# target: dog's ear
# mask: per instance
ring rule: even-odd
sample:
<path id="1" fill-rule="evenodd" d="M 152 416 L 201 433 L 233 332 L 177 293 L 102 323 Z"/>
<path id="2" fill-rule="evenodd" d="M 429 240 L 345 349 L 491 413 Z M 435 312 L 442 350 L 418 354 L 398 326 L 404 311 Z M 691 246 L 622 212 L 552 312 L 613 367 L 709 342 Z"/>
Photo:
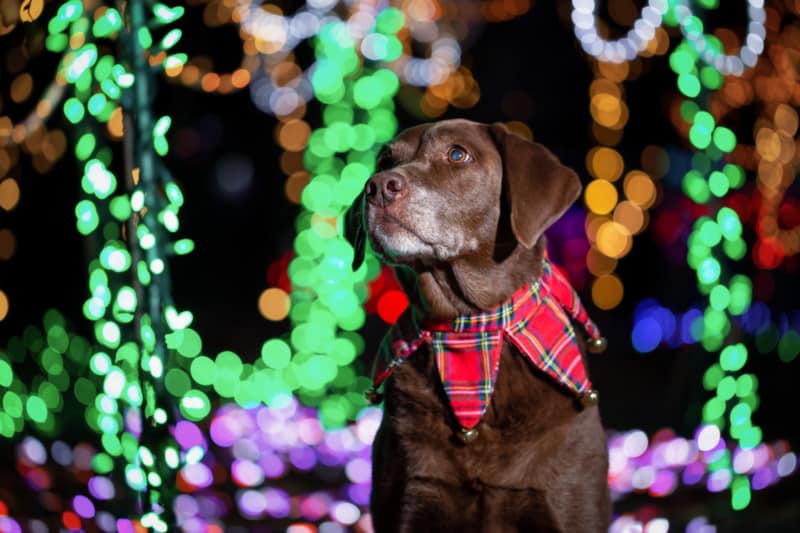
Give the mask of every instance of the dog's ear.
<path id="1" fill-rule="evenodd" d="M 364 221 L 364 211 L 365 193 L 362 191 L 355 199 L 344 215 L 344 237 L 350 244 L 354 251 L 354 256 L 352 264 L 353 271 L 357 270 L 364 261 L 367 238 Z"/>
<path id="2" fill-rule="evenodd" d="M 529 141 L 508 130 L 501 122 L 491 125 L 490 130 L 502 159 L 505 184 L 511 206 L 511 227 L 518 242 L 527 248 L 533 247 L 547 228 L 559 218 L 579 196 L 581 189 L 580 181 L 575 172 L 560 163 L 557 157 L 540 144 Z"/>

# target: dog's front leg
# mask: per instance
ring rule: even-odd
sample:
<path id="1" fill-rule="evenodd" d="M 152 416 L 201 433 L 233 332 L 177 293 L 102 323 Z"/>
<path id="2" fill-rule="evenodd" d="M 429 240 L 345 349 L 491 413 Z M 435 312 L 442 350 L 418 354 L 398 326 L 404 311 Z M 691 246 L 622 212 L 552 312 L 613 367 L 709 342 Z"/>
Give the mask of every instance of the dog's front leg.
<path id="1" fill-rule="evenodd" d="M 383 422 L 375 436 L 372 451 L 372 489 L 370 499 L 370 507 L 374 532 L 376 533 L 396 532 L 400 519 L 401 504 L 403 497 L 403 492 L 405 473 L 405 462 L 402 457 L 398 457 L 396 447 L 392 438 L 386 434 L 390 431 Z"/>

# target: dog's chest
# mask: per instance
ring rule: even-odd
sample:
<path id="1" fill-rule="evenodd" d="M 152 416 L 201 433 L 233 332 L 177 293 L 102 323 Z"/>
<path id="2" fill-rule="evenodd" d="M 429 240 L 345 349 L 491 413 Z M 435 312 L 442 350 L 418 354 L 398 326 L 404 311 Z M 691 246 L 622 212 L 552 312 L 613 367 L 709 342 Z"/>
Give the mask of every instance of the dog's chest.
<path id="1" fill-rule="evenodd" d="M 400 455 L 407 458 L 408 473 L 413 476 L 415 472 L 448 480 L 478 481 L 493 486 L 516 488 L 538 488 L 546 486 L 551 475 L 551 467 L 561 460 L 564 439 L 581 413 L 573 397 L 541 372 L 533 368 L 515 348 L 506 344 L 503 348 L 498 375 L 489 407 L 477 427 L 479 434 L 473 442 L 464 444 L 454 436 L 460 427 L 450 408 L 431 355 L 424 349 L 410 357 L 398 370 L 386 387 L 385 428 L 394 437 Z"/>

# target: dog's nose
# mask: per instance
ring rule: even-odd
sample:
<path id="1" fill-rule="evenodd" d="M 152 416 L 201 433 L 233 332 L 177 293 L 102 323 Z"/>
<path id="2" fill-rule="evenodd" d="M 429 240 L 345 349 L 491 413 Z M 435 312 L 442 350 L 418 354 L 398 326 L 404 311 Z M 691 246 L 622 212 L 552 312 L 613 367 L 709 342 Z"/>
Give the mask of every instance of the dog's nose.
<path id="1" fill-rule="evenodd" d="M 391 203 L 406 191 L 406 180 L 400 174 L 384 172 L 374 176 L 367 182 L 365 191 L 368 201 L 374 205 L 378 205 L 385 206 Z"/>

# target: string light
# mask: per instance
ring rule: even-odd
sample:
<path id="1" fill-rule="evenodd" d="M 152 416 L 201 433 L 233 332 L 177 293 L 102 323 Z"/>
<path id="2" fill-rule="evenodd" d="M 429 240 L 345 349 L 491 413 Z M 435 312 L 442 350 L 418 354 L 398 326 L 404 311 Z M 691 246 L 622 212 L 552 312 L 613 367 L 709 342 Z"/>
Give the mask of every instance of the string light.
<path id="1" fill-rule="evenodd" d="M 796 176 L 795 158 L 796 146 L 794 137 L 797 132 L 798 114 L 793 108 L 785 104 L 778 104 L 771 116 L 767 114 L 762 121 L 756 123 L 754 134 L 758 164 L 757 185 L 762 198 L 756 227 L 758 239 L 753 249 L 753 258 L 756 265 L 763 269 L 773 269 L 778 267 L 786 257 L 800 252 L 800 226 L 796 223 L 798 208 L 792 209 L 791 204 L 784 204 L 784 217 L 779 216 L 781 202 Z M 779 223 L 779 218 L 790 219 L 794 218 L 795 226 L 790 229 L 783 229 Z"/>
<path id="2" fill-rule="evenodd" d="M 255 105 L 265 113 L 287 116 L 308 103 L 313 96 L 311 78 L 317 66 L 304 69 L 297 65 L 293 52 L 298 44 L 316 35 L 328 23 L 343 20 L 333 11 L 337 3 L 324 0 L 305 3 L 291 16 L 284 15 L 279 7 L 269 4 L 269 9 L 264 9 L 262 3 L 250 0 L 237 0 L 236 4 L 213 15 L 213 24 L 238 23 L 242 37 L 243 55 L 240 67 L 231 74 L 213 72 L 213 62 L 203 57 L 190 59 L 182 68 L 167 70 L 167 75 L 187 86 L 198 87 L 207 92 L 226 93 L 248 87 Z M 358 2 L 346 19 L 348 29 L 359 42 L 360 52 L 366 60 L 382 62 L 406 84 L 421 87 L 444 85 L 454 76 L 456 81 L 463 77 L 472 81 L 446 98 L 444 107 L 436 105 L 439 116 L 449 102 L 462 102 L 468 93 L 472 104 L 459 103 L 459 107 L 469 107 L 477 101 L 476 85 L 469 74 L 455 74 L 459 69 L 461 49 L 453 31 L 440 21 L 441 11 L 434 1 L 417 3 L 407 13 L 410 22 L 402 33 L 392 32 L 390 27 L 397 22 L 384 16 L 381 28 L 373 28 L 378 10 L 368 2 Z M 431 54 L 426 59 L 407 54 L 412 39 L 427 44 Z M 513 12 L 521 14 L 528 9 L 523 1 Z"/>
<path id="3" fill-rule="evenodd" d="M 721 52 L 704 32 L 702 20 L 694 14 L 689 6 L 688 0 L 675 0 L 674 15 L 677 19 L 682 33 L 685 38 L 706 64 L 713 67 L 722 74 L 740 76 L 746 67 L 753 67 L 764 50 L 764 41 L 766 34 L 765 26 L 766 16 L 763 0 L 748 0 L 748 17 L 747 34 L 744 41 L 744 45 L 738 55 L 727 55 Z"/>
<path id="4" fill-rule="evenodd" d="M 623 156 L 613 147 L 620 143 L 629 114 L 622 84 L 630 75 L 631 63 L 638 55 L 649 56 L 665 54 L 670 39 L 662 27 L 662 18 L 667 10 L 667 1 L 650 1 L 625 38 L 609 42 L 598 35 L 594 13 L 595 3 L 589 0 L 573 1 L 572 20 L 575 32 L 585 51 L 599 60 L 593 63 L 595 78 L 590 88 L 590 112 L 593 120 L 592 135 L 599 145 L 586 155 L 586 166 L 593 179 L 584 191 L 584 200 L 590 212 L 585 221 L 586 236 L 591 245 L 586 257 L 586 266 L 594 278 L 591 294 L 594 304 L 603 309 L 612 309 L 621 303 L 624 293 L 623 281 L 614 273 L 619 260 L 629 254 L 633 245 L 633 237 L 645 229 L 648 222 L 648 211 L 657 198 L 658 186 L 654 179 L 660 177 L 657 167 L 652 174 L 638 169 L 631 169 L 626 174 Z M 621 184 L 622 194 L 618 191 L 617 182 Z"/>
<path id="5" fill-rule="evenodd" d="M 172 447 L 165 423 L 169 420 L 162 406 L 172 402 L 164 396 L 162 381 L 166 364 L 165 336 L 169 330 L 182 330 L 192 321 L 190 312 L 177 313 L 170 299 L 165 255 L 180 248 L 171 247 L 167 235 L 178 229 L 177 214 L 183 200 L 181 192 L 166 171 L 158 168 L 157 159 L 169 150 L 165 135 L 170 126 L 169 116 L 156 119 L 150 115 L 149 79 L 152 67 L 169 68 L 183 61 L 181 54 L 167 54 L 180 37 L 180 31 L 170 31 L 155 45 L 147 23 L 154 28 L 181 17 L 183 9 L 156 4 L 149 19 L 142 2 L 131 2 L 126 8 L 132 30 L 123 32 L 122 15 L 113 8 L 102 6 L 85 13 L 81 2 L 69 1 L 61 5 L 49 24 L 48 48 L 65 53 L 59 68 L 59 77 L 70 84 L 75 94 L 64 103 L 64 114 L 77 128 L 75 155 L 84 170 L 82 186 L 87 196 L 76 207 L 77 228 L 84 236 L 102 232 L 103 244 L 97 258 L 90 263 L 90 297 L 84 306 L 84 315 L 94 322 L 95 338 L 102 348 L 91 357 L 94 372 L 101 378 L 101 387 L 88 386 L 75 393 L 87 401 L 87 418 L 99 417 L 92 427 L 100 433 L 104 451 L 95 456 L 97 467 L 107 473 L 120 453 L 120 443 L 132 443 L 134 454 L 124 453 L 123 469 L 128 487 L 142 494 L 145 508 L 140 523 L 157 531 L 165 531 L 171 515 L 170 501 L 161 498 L 161 480 L 178 466 L 165 463 L 164 454 Z M 115 175 L 111 148 L 102 141 L 101 129 L 114 117 L 121 122 L 127 116 L 128 141 L 135 134 L 151 142 L 139 144 L 128 161 L 128 175 L 122 183 Z M 117 37 L 132 55 L 120 58 L 100 52 L 93 39 Z M 208 399 L 184 390 L 181 407 L 185 417 L 202 411 Z M 137 90 L 123 103 L 121 97 L 137 78 Z M 106 351 L 116 354 L 111 366 Z M 108 125 L 109 134 L 122 128 Z M 136 289 L 128 285 L 134 275 Z M 85 505 L 75 509 L 87 514 Z M 148 48 L 149 61 L 143 51 Z M 163 195 L 156 189 L 163 186 Z"/>
<path id="6" fill-rule="evenodd" d="M 724 254 L 735 261 L 741 259 L 746 249 L 741 230 L 742 224 L 736 212 L 726 206 L 717 211 L 716 219 L 704 216 L 698 219 L 689 238 L 689 265 L 696 270 L 701 292 L 709 296 L 709 306 L 689 320 L 688 332 L 681 332 L 690 341 L 699 340 L 706 350 L 713 351 L 720 348 L 731 324 L 725 313 L 736 317 L 746 313 L 750 305 L 752 283 L 743 276 L 734 276 L 728 285 L 721 283 L 723 273 L 722 264 L 710 251 L 724 243 Z M 722 55 L 719 40 L 704 35 L 701 23 L 682 0 L 669 11 L 661 9 L 667 23 L 680 25 L 686 40 L 670 55 L 670 65 L 678 75 L 678 89 L 687 97 L 696 98 L 703 88 L 717 91 L 723 84 L 722 74 L 741 74 L 745 66 L 752 67 L 763 50 L 765 16 L 762 2 L 750 3 L 748 37 L 738 57 Z M 696 202 L 704 204 L 716 198 L 725 198 L 730 190 L 741 187 L 744 183 L 742 169 L 730 163 L 715 167 L 715 162 L 736 149 L 736 137 L 731 130 L 717 124 L 713 116 L 687 100 L 681 107 L 680 116 L 690 124 L 686 132 L 692 144 L 702 152 L 703 157 L 694 156 L 695 168 L 683 178 L 684 191 Z M 750 415 L 759 403 L 754 387 L 742 389 L 739 402 L 731 402 L 731 384 L 736 385 L 736 374 L 747 361 L 747 351 L 742 343 L 723 348 L 719 362 L 707 371 L 703 386 L 717 393 L 703 408 L 704 427 L 717 430 L 726 426 L 727 407 L 731 406 L 729 433 L 738 444 L 736 453 L 749 450 L 758 445 L 761 439 L 760 429 L 752 424 Z M 643 47 L 631 35 L 615 44 L 600 39 L 594 26 L 593 3 L 574 2 L 573 21 L 585 50 L 592 55 L 617 62 L 633 59 Z M 731 489 L 731 504 L 734 509 L 742 509 L 750 503 L 751 480 L 731 466 L 730 452 L 724 450 L 713 463 L 708 489 L 716 490 Z M 632 335 L 633 346 L 640 351 L 650 351 L 678 330 L 672 313 L 648 311 L 637 319 Z M 597 217 L 606 216 L 616 202 L 616 190 L 605 183 L 596 180 L 586 190 L 587 205 Z M 625 254 L 629 248 L 612 230 L 611 223 L 595 220 L 587 220 L 587 232 L 605 240 L 606 255 Z M 775 150 L 778 134 L 762 127 L 762 148 L 768 159 L 777 159 L 781 150 Z M 608 163 L 605 178 L 613 180 L 619 175 L 616 169 L 621 168 L 621 159 L 612 152 L 598 152 Z M 601 112 L 612 107 L 592 104 L 593 119 L 616 121 L 613 112 L 608 120 Z M 640 187 L 631 187 L 631 194 L 646 203 L 654 194 Z M 590 251 L 589 266 L 598 269 L 613 268 L 614 262 L 592 258 Z M 756 260 L 767 257 L 781 259 L 780 253 L 760 253 L 754 249 Z M 783 351 L 791 358 L 797 343 L 789 339 Z M 609 293 L 600 289 L 595 281 L 593 297 L 602 299 Z M 740 375 L 743 383 L 756 383 L 751 373 Z M 787 156 L 794 151 L 794 143 L 787 143 Z M 784 111 L 788 125 L 792 123 L 791 113 Z M 701 70 L 696 65 L 701 61 L 709 65 Z M 773 237 L 771 243 L 780 242 Z M 590 158 L 588 167 L 593 170 Z"/>
<path id="7" fill-rule="evenodd" d="M 648 210 L 654 205 L 658 192 L 658 183 L 653 179 L 662 176 L 657 166 L 652 165 L 652 175 L 640 169 L 632 169 L 626 172 L 624 158 L 614 147 L 620 142 L 623 130 L 628 120 L 628 109 L 624 97 L 623 82 L 628 78 L 630 71 L 629 63 L 619 63 L 596 62 L 594 66 L 595 78 L 590 87 L 590 112 L 593 118 L 592 133 L 599 145 L 591 149 L 586 157 L 586 166 L 593 179 L 584 190 L 584 199 L 589 212 L 585 222 L 586 236 L 591 245 L 586 256 L 586 266 L 594 278 L 591 293 L 593 302 L 602 309 L 611 309 L 620 304 L 624 294 L 624 286 L 621 279 L 614 273 L 619 260 L 629 254 L 633 245 L 633 237 L 645 230 L 648 220 Z M 666 53 L 666 36 L 659 33 L 647 47 L 654 53 Z M 622 186 L 622 199 L 617 188 L 618 181 Z"/>
<path id="8" fill-rule="evenodd" d="M 373 170 L 379 146 L 392 138 L 397 128 L 392 97 L 399 87 L 399 80 L 392 71 L 369 66 L 359 67 L 358 56 L 360 48 L 348 25 L 340 22 L 330 24 L 322 29 L 315 47 L 317 66 L 311 80 L 317 99 L 323 103 L 323 126 L 310 134 L 303 161 L 311 177 L 300 198 L 305 210 L 299 215 L 295 243 L 296 258 L 288 266 L 293 289 L 291 317 L 293 324 L 291 343 L 294 353 L 292 364 L 302 377 L 299 394 L 304 403 L 319 404 L 323 424 L 339 426 L 364 406 L 362 397 L 352 392 L 363 389 L 368 383 L 365 377 L 356 378 L 348 367 L 363 347 L 363 341 L 355 331 L 363 325 L 363 283 L 379 272 L 378 262 L 370 255 L 359 272 L 351 275 L 352 248 L 337 232 L 336 217 L 350 205 Z M 375 20 L 375 26 L 391 35 L 402 27 L 403 13 L 388 7 Z M 321 391 L 331 388 L 323 398 Z"/>
<path id="9" fill-rule="evenodd" d="M 599 35 L 594 13 L 596 5 L 594 0 L 572 0 L 572 21 L 574 25 L 575 34 L 585 52 L 602 61 L 614 63 L 620 63 L 632 60 L 641 52 L 646 49 L 648 43 L 654 38 L 656 30 L 662 25 L 662 19 L 667 10 L 668 0 L 649 0 L 647 4 L 642 10 L 641 15 L 635 22 L 632 29 L 628 31 L 627 35 L 615 41 L 606 40 Z"/>
<path id="10" fill-rule="evenodd" d="M 678 76 L 678 88 L 687 98 L 681 106 L 682 116 L 689 125 L 688 137 L 696 151 L 693 157 L 693 168 L 683 178 L 683 192 L 695 202 L 709 206 L 709 213 L 696 219 L 688 239 L 687 263 L 696 273 L 699 291 L 708 297 L 708 303 L 702 311 L 701 345 L 708 352 L 719 352 L 718 362 L 711 365 L 704 376 L 704 386 L 716 394 L 705 403 L 702 412 L 704 434 L 714 431 L 719 442 L 720 430 L 727 427 L 729 435 L 736 441 L 740 450 L 751 450 L 760 444 L 762 437 L 761 429 L 752 422 L 751 415 L 759 404 L 752 387 L 747 396 L 737 399 L 735 392 L 738 379 L 752 382 L 754 375 L 740 372 L 748 359 L 748 350 L 743 343 L 730 344 L 725 341 L 734 326 L 730 318 L 742 315 L 750 307 L 752 283 L 742 275 L 728 276 L 723 266 L 724 256 L 733 261 L 741 260 L 746 245 L 742 238 L 741 221 L 733 209 L 719 206 L 719 198 L 725 198 L 730 190 L 743 186 L 742 170 L 734 164 L 724 162 L 724 157 L 735 149 L 736 138 L 732 131 L 717 123 L 715 117 L 701 107 L 700 85 L 714 91 L 722 85 L 721 76 L 700 76 L 700 69 L 704 60 L 688 40 L 684 40 L 670 55 L 670 66 Z M 731 506 L 735 511 L 748 507 L 750 501 L 751 479 L 733 469 L 730 451 L 724 448 L 710 466 L 720 490 L 731 488 Z M 729 296 L 735 293 L 739 295 L 735 300 Z M 697 84 L 686 81 L 699 80 Z"/>
<path id="11" fill-rule="evenodd" d="M 748 0 L 748 33 L 745 39 L 745 44 L 738 55 L 725 55 L 719 51 L 709 36 L 704 34 L 702 20 L 693 13 L 687 0 L 649 0 L 627 35 L 615 41 L 606 40 L 599 35 L 594 13 L 596 6 L 594 0 L 573 0 L 572 20 L 575 34 L 585 52 L 603 61 L 618 63 L 632 60 L 646 48 L 648 42 L 654 37 L 656 29 L 664 23 L 664 17 L 668 15 L 671 23 L 677 22 L 685 38 L 702 60 L 722 74 L 741 75 L 745 67 L 753 67 L 764 49 L 764 40 L 766 33 L 764 25 L 766 18 L 763 0 Z"/>

